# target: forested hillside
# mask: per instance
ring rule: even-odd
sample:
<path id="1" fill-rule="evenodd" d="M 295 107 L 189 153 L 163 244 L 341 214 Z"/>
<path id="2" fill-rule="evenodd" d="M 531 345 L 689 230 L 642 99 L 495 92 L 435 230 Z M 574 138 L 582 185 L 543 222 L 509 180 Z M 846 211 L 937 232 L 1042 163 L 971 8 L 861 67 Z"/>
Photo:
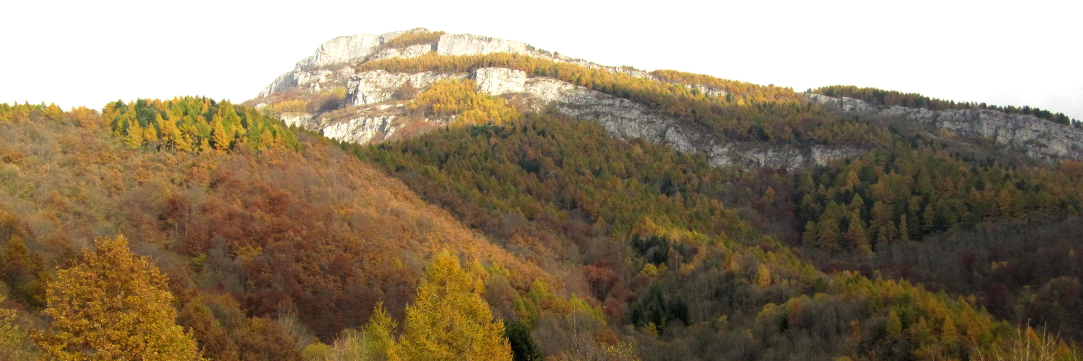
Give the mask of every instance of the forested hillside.
<path id="1" fill-rule="evenodd" d="M 42 314 L 53 307 L 49 294 L 56 283 L 58 272 L 78 264 L 81 249 L 94 248 L 94 239 L 125 236 L 132 252 L 147 257 L 168 279 L 168 290 L 175 298 L 176 320 L 199 344 L 204 356 L 213 360 L 298 359 L 306 347 L 334 341 L 345 330 L 364 325 L 380 301 L 400 325 L 433 253 L 448 248 L 461 257 L 470 277 L 496 284 L 489 289 L 534 310 L 568 310 L 568 300 L 543 290 L 562 290 L 562 282 L 531 262 L 523 262 L 453 221 L 445 212 L 422 202 L 400 183 L 345 154 L 324 138 L 291 130 L 250 110 L 202 98 L 183 98 L 169 101 L 147 100 L 106 105 L 105 117 L 83 107 L 66 113 L 54 106 L 0 105 L 2 169 L 0 271 L 6 308 L 17 311 L 12 322 L 21 331 L 53 333 L 58 324 Z M 16 343 L 51 360 L 58 355 L 25 339 Z M 229 119 L 234 111 L 249 115 L 232 125 L 219 124 L 217 118 Z M 198 128 L 211 118 L 211 140 L 198 137 Z M 161 114 L 180 108 L 196 109 L 192 124 L 184 113 Z M 282 140 L 273 135 L 252 139 L 251 134 L 273 134 L 252 129 L 274 129 Z M 515 290 L 536 290 L 524 303 Z M 231 136 L 214 140 L 215 130 L 225 128 Z M 207 144 L 211 147 L 182 148 L 181 144 Z M 143 126 L 133 119 L 154 119 Z M 143 141 L 129 141 L 138 133 Z M 67 351 L 93 352 L 85 348 Z"/>
<path id="2" fill-rule="evenodd" d="M 310 90 L 298 88 L 266 95 L 260 108 L 197 97 L 110 102 L 99 109 L 0 103 L 0 360 L 717 360 L 1077 360 L 1083 357 L 1080 214 L 1083 209 L 1083 161 L 1041 161 L 978 141 L 961 142 L 944 132 L 929 134 L 900 123 L 820 107 L 792 90 L 669 70 L 647 72 L 600 67 L 534 52 L 443 56 L 434 50 L 446 33 L 410 30 L 380 43 L 345 70 L 403 76 L 385 100 L 364 106 L 376 116 L 364 119 L 359 106 L 343 103 L 360 81 Z M 524 75 L 607 96 L 604 100 L 691 125 L 705 137 L 750 147 L 857 150 L 827 154 L 803 167 L 718 166 L 711 155 L 615 132 L 603 120 L 561 112 L 558 103 L 533 103 L 518 93 L 486 93 L 474 70 L 493 67 L 518 70 L 518 88 L 525 88 Z M 376 145 L 338 142 L 298 126 L 315 115 L 399 133 Z M 874 104 L 950 109 L 985 107 L 872 89 L 827 86 L 817 93 L 860 98 Z M 1021 111 L 1061 123 L 1063 116 L 1027 108 Z M 409 48 L 426 50 L 411 57 L 382 56 Z M 333 77 L 330 65 L 313 71 Z"/>

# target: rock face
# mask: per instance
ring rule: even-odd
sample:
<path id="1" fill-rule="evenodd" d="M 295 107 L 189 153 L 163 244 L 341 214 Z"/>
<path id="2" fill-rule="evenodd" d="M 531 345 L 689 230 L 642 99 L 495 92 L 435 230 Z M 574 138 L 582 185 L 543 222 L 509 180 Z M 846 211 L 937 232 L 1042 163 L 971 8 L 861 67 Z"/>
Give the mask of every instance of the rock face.
<path id="1" fill-rule="evenodd" d="M 1047 161 L 1053 161 L 1065 159 L 1083 159 L 1083 130 L 1041 119 L 1030 115 L 1008 114 L 998 111 L 977 109 L 933 111 L 921 108 L 910 108 L 898 106 L 875 106 L 860 100 L 844 97 L 838 98 L 816 94 L 806 94 L 808 100 L 846 112 L 870 114 L 888 117 L 901 118 L 931 126 L 936 129 L 946 131 L 957 136 L 990 139 L 996 143 L 1019 151 L 1032 158 Z"/>
<path id="2" fill-rule="evenodd" d="M 328 137 L 333 139 L 360 144 L 367 144 L 376 137 L 384 138 L 389 137 L 403 126 L 399 124 L 394 124 L 395 116 L 387 115 L 382 116 L 370 117 L 361 117 L 350 119 L 346 121 L 327 125 L 322 128 L 323 134 Z"/>
<path id="3" fill-rule="evenodd" d="M 360 34 L 338 37 L 321 44 L 317 49 L 314 54 L 296 63 L 295 69 L 304 70 L 348 63 L 363 59 L 372 54 L 382 45 L 389 40 L 406 33 L 425 32 L 430 30 L 423 28 L 417 28 L 409 30 L 390 32 L 378 35 L 370 34 Z M 414 49 L 406 48 L 404 52 L 408 51 L 412 54 L 423 48 L 424 46 Z M 431 51 L 431 47 L 424 51 L 425 52 Z"/>
<path id="4" fill-rule="evenodd" d="M 307 125 L 309 121 L 313 119 L 313 115 L 308 113 L 282 113 L 279 117 L 284 123 L 290 126 L 303 126 Z"/>
<path id="5" fill-rule="evenodd" d="M 386 49 L 367 57 L 370 60 L 376 60 L 399 57 L 410 58 L 418 57 L 427 53 L 432 52 L 434 48 L 434 44 L 419 44 L 417 45 L 413 45 L 401 50 L 392 48 Z"/>
<path id="6" fill-rule="evenodd" d="M 529 52 L 527 44 L 515 41 L 490 37 L 481 36 L 470 34 L 447 34 L 442 35 L 437 45 L 437 53 L 441 55 L 449 55 L 453 56 L 466 55 L 479 55 L 493 53 L 527 54 Z"/>
<path id="7" fill-rule="evenodd" d="M 288 72 L 279 77 L 273 82 L 261 91 L 258 97 L 265 97 L 277 92 L 295 88 L 299 90 L 317 93 L 327 89 L 332 89 L 340 84 L 346 84 L 354 72 L 353 67 L 343 67 L 336 70 L 328 70 L 324 69 L 314 70 L 297 70 Z"/>
<path id="8" fill-rule="evenodd" d="M 789 146 L 734 142 L 720 138 L 695 123 L 656 112 L 641 104 L 554 79 L 541 77 L 531 78 L 523 71 L 500 68 L 482 68 L 469 73 L 430 73 L 400 74 L 379 70 L 355 73 L 355 66 L 360 62 L 399 57 L 416 57 L 432 52 L 442 55 L 479 55 L 493 53 L 521 54 L 654 80 L 650 73 L 629 67 L 606 66 L 537 49 L 520 42 L 469 34 L 444 34 L 437 42 L 394 49 L 380 46 L 404 31 L 378 35 L 361 34 L 333 39 L 321 45 L 313 55 L 297 63 L 294 70 L 279 77 L 260 93 L 260 97 L 267 97 L 277 92 L 288 90 L 311 94 L 341 86 L 347 87 L 343 105 L 352 107 L 336 113 L 334 121 L 324 114 L 285 114 L 280 117 L 289 123 L 320 131 L 332 138 L 361 144 L 384 140 L 419 122 L 426 123 L 418 126 L 424 128 L 448 123 L 449 119 L 405 119 L 389 108 L 402 105 L 407 99 L 394 99 L 395 92 L 408 83 L 420 91 L 440 79 L 474 79 L 480 91 L 489 95 L 515 97 L 537 110 L 554 109 L 575 118 L 597 120 L 612 134 L 625 138 L 638 138 L 670 146 L 679 152 L 704 154 L 714 166 L 769 167 L 791 169 L 825 163 L 832 159 L 857 156 L 862 153 L 861 149 L 814 147 L 801 149 Z M 725 92 L 700 85 L 692 87 L 709 96 L 725 96 Z M 413 126 L 406 134 L 417 134 Z M 409 31 L 428 31 L 421 28 Z"/>
<path id="9" fill-rule="evenodd" d="M 595 69 L 627 74 L 642 78 L 654 78 L 648 72 L 625 66 L 605 66 L 584 60 L 537 50 L 525 43 L 503 39 L 469 34 L 444 34 L 436 43 L 412 45 L 404 49 L 381 48 L 387 41 L 405 33 L 426 32 L 430 30 L 423 28 L 416 28 L 411 30 L 390 32 L 378 35 L 370 34 L 360 34 L 335 38 L 320 45 L 312 55 L 298 62 L 292 70 L 280 76 L 260 92 L 258 98 L 266 97 L 274 93 L 294 88 L 317 92 L 327 88 L 330 81 L 342 86 L 352 79 L 353 71 L 352 65 L 366 61 L 402 57 L 409 58 L 416 57 L 432 52 L 442 55 L 480 55 L 492 53 L 506 53 L 527 55 L 559 62 L 567 62 Z"/>
<path id="10" fill-rule="evenodd" d="M 453 79 L 460 80 L 470 77 L 475 80 L 480 90 L 485 93 L 492 95 L 499 95 L 522 92 L 527 78 L 525 72 L 502 68 L 481 68 L 470 74 L 464 73 L 443 73 L 427 72 L 411 74 L 391 73 L 381 70 L 360 73 L 352 76 L 347 85 L 346 104 L 357 106 L 377 103 L 391 100 L 394 92 L 401 87 L 408 83 L 419 89 L 423 89 L 436 81 Z"/>
<path id="11" fill-rule="evenodd" d="M 381 35 L 365 34 L 357 34 L 357 35 L 337 37 L 320 45 L 314 54 L 298 62 L 296 66 L 297 69 L 308 69 L 337 64 L 345 63 L 355 59 L 361 59 L 372 53 L 376 48 L 382 44 L 385 38 Z"/>
<path id="12" fill-rule="evenodd" d="M 355 105 L 365 105 L 391 100 L 393 92 L 409 82 L 418 89 L 422 89 L 439 80 L 452 79 L 464 79 L 467 75 L 463 73 L 453 74 L 428 72 L 412 74 L 389 73 L 383 70 L 376 70 L 357 74 L 351 77 L 347 84 L 346 104 Z"/>
<path id="13" fill-rule="evenodd" d="M 819 146 L 803 149 L 787 146 L 726 141 L 704 131 L 694 124 L 658 113 L 641 104 L 550 78 L 533 78 L 527 81 L 524 92 L 541 105 L 553 104 L 555 109 L 576 118 L 598 120 L 608 132 L 622 138 L 640 138 L 655 143 L 667 145 L 682 153 L 696 153 L 706 155 L 711 165 L 720 166 L 764 167 L 793 169 L 815 165 L 823 165 L 832 159 L 856 157 L 865 151 L 854 148 L 832 148 Z"/>
<path id="14" fill-rule="evenodd" d="M 527 79 L 526 73 L 522 71 L 503 68 L 481 68 L 474 72 L 473 77 L 480 91 L 484 93 L 497 96 L 512 93 L 523 93 Z"/>

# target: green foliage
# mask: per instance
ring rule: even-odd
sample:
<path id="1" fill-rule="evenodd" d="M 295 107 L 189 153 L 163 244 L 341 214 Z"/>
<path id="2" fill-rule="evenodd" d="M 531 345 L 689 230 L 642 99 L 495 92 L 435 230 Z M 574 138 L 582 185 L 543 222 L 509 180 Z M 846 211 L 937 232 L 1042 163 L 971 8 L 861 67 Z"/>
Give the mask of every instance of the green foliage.
<path id="1" fill-rule="evenodd" d="M 831 355 L 865 358 L 962 357 L 1001 348 L 1012 340 L 1010 325 L 997 322 L 967 300 L 954 300 L 905 283 L 869 279 L 858 275 L 826 276 L 753 230 L 718 201 L 728 194 L 724 185 L 740 178 L 730 173 L 707 166 L 701 158 L 680 155 L 665 146 L 611 139 L 596 123 L 555 119 L 549 116 L 527 115 L 523 120 L 503 126 L 476 127 L 433 132 L 404 142 L 354 148 L 354 152 L 383 166 L 426 199 L 441 204 L 466 223 L 535 256 L 573 244 L 584 255 L 571 261 L 584 263 L 584 276 L 609 322 L 635 326 L 642 358 L 696 356 L 671 354 L 673 345 L 698 349 L 721 348 L 706 354 L 721 358 L 768 359 L 795 352 L 815 358 Z M 839 215 L 826 222 L 842 222 L 815 236 L 845 249 L 870 251 L 873 222 L 863 221 L 871 214 L 885 213 L 868 209 L 884 199 L 868 191 L 867 174 L 877 174 L 858 160 L 846 165 L 841 163 L 819 173 L 801 174 L 794 182 L 799 189 L 847 194 L 824 206 Z M 581 329 L 566 327 L 560 317 L 540 315 L 526 319 L 534 324 L 533 338 L 544 355 L 586 355 L 598 349 L 573 345 L 568 339 L 584 339 Z M 893 310 L 899 318 L 898 334 L 889 338 L 885 321 Z M 532 288 L 523 299 L 534 305 L 548 293 L 542 286 Z M 916 150 L 896 158 L 917 161 L 937 152 Z M 636 281 L 615 284 L 606 264 L 617 264 L 616 274 Z M 597 329 L 587 333 L 603 339 Z M 874 152 L 870 158 L 892 153 Z"/>
<path id="2" fill-rule="evenodd" d="M 514 321 L 505 322 L 505 336 L 509 341 L 513 354 L 513 361 L 538 361 L 542 360 L 542 356 L 537 346 L 530 336 L 530 329 L 525 325 L 520 322 Z"/>
<path id="3" fill-rule="evenodd" d="M 394 333 L 397 327 L 397 323 L 392 319 L 383 306 L 382 303 L 378 303 L 368 323 L 363 329 L 362 334 L 364 342 L 362 347 L 363 359 L 375 361 L 386 360 L 393 360 L 398 358 L 399 354 L 395 339 Z"/>
<path id="4" fill-rule="evenodd" d="M 413 73 L 426 71 L 463 72 L 485 67 L 500 67 L 521 70 L 529 75 L 550 77 L 644 104 L 672 116 L 689 120 L 709 131 L 733 139 L 788 144 L 843 144 L 865 146 L 883 145 L 889 140 L 888 132 L 826 113 L 817 106 L 804 102 L 788 88 L 759 87 L 711 78 L 703 81 L 733 91 L 722 97 L 709 97 L 692 86 L 644 78 L 563 62 L 525 56 L 501 53 L 472 56 L 442 56 L 431 53 L 415 58 L 395 58 L 366 62 L 358 66 L 358 70 L 367 71 L 380 69 L 392 72 L 408 72 Z M 664 71 L 657 74 L 660 78 L 680 81 L 688 79 L 702 80 L 675 72 Z"/>
<path id="5" fill-rule="evenodd" d="M 398 175 L 417 192 L 463 216 L 468 224 L 488 229 L 491 222 L 505 219 L 504 214 L 519 213 L 528 221 L 541 220 L 591 227 L 620 238 L 649 230 L 648 221 L 662 229 L 670 227 L 697 229 L 709 235 L 738 234 L 749 230 L 712 195 L 720 194 L 728 177 L 723 171 L 710 168 L 702 158 L 678 154 L 665 147 L 641 142 L 629 143 L 598 140 L 609 138 L 602 126 L 590 122 L 562 120 L 553 117 L 532 115 L 525 122 L 504 127 L 474 127 L 463 131 L 435 132 L 418 139 L 360 149 L 363 154 Z M 476 205 L 461 200 L 481 203 Z"/>
<path id="6" fill-rule="evenodd" d="M 119 101 L 106 105 L 102 112 L 104 120 L 111 126 L 113 133 L 131 148 L 138 149 L 146 146 L 152 149 L 197 153 L 212 150 L 227 150 L 243 147 L 259 151 L 270 149 L 299 149 L 300 145 L 294 135 L 282 122 L 247 107 L 236 107 L 227 101 L 217 102 L 208 98 L 184 97 L 165 101 L 141 99 L 131 103 Z"/>
<path id="7" fill-rule="evenodd" d="M 960 224 L 970 226 L 992 219 L 1021 218 L 1034 215 L 1074 213 L 1083 208 L 1083 196 L 1078 185 L 1083 178 L 1080 162 L 1067 161 L 1054 168 L 1006 167 L 994 162 L 980 165 L 964 161 L 932 142 L 914 140 L 911 147 L 899 144 L 892 150 L 873 151 L 849 162 L 838 162 L 824 168 L 798 175 L 796 196 L 800 223 L 805 224 L 803 242 L 825 249 L 866 253 L 877 245 L 920 239 L 928 234 L 941 232 Z"/>
<path id="8" fill-rule="evenodd" d="M 1018 107 L 1012 106 L 996 106 L 983 103 L 959 102 L 932 98 L 916 93 L 904 93 L 896 91 L 890 91 L 873 88 L 863 88 L 852 86 L 835 85 L 823 87 L 812 90 L 813 93 L 836 97 L 847 97 L 859 99 L 875 105 L 894 105 L 907 107 L 922 108 L 933 110 L 966 109 L 988 109 L 1000 111 L 1009 114 L 1023 114 L 1030 115 L 1057 123 L 1079 127 L 1083 125 L 1080 121 L 1071 118 L 1062 113 L 1056 113 L 1029 106 Z"/>

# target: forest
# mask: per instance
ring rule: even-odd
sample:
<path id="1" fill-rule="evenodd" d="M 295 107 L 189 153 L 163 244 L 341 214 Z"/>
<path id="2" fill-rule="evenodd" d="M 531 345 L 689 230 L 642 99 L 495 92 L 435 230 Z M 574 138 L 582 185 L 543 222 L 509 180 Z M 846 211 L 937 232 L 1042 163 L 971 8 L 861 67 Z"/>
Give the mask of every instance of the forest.
<path id="1" fill-rule="evenodd" d="M 403 116 L 452 118 L 453 122 L 416 137 L 370 145 L 337 142 L 274 117 L 341 101 L 341 88 L 326 90 L 311 101 L 289 99 L 260 109 L 199 97 L 110 102 L 100 110 L 40 104 L 0 104 L 0 360 L 538 360 L 697 360 L 720 359 L 853 360 L 1076 360 L 1083 356 L 1083 320 L 1079 260 L 1083 242 L 1065 235 L 1078 234 L 1083 162 L 1003 162 L 960 154 L 936 137 L 907 134 L 822 109 L 790 90 L 662 69 L 644 78 L 543 59 L 505 54 L 451 57 L 431 55 L 364 62 L 357 70 L 462 72 L 495 65 L 558 79 L 638 102 L 734 140 L 805 146 L 848 144 L 869 149 L 860 157 L 797 170 L 711 167 L 703 155 L 680 153 L 665 145 L 611 136 L 600 123 L 552 112 L 518 109 L 505 98 L 483 95 L 471 80 L 438 82 L 401 97 Z M 425 33 L 389 42 L 396 48 L 430 42 L 442 33 Z"/>

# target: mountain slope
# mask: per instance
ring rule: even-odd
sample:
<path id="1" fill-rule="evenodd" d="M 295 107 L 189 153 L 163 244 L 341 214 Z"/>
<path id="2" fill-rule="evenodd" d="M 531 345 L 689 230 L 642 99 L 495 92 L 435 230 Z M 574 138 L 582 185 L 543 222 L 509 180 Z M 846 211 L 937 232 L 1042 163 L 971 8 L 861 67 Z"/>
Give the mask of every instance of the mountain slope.
<path id="1" fill-rule="evenodd" d="M 970 124 L 950 111 L 864 105 L 855 113 L 855 101 L 680 72 L 605 67 L 503 39 L 420 30 L 334 38 L 269 86 L 249 107 L 193 97 L 109 103 L 101 111 L 0 103 L 0 295 L 10 296 L 2 307 L 19 310 L 18 328 L 47 331 L 51 321 L 40 314 L 51 277 L 95 237 L 125 234 L 136 254 L 148 255 L 169 278 L 181 325 L 190 330 L 206 357 L 225 360 L 426 358 L 433 355 L 403 349 L 424 335 L 429 351 L 470 349 L 447 338 L 449 329 L 476 328 L 503 334 L 513 358 L 562 360 L 713 359 L 1076 359 L 1083 319 L 1072 297 L 1080 292 L 1076 239 L 1062 241 L 1083 206 L 1082 166 L 1048 136 L 1058 129 L 982 110 Z M 426 317 L 472 314 L 418 328 L 417 316 L 406 316 L 419 291 L 429 300 L 470 299 L 469 305 L 444 304 Z M 457 281 L 447 287 L 418 287 L 422 278 L 442 273 Z M 926 115 L 929 124 L 880 111 Z M 987 140 L 979 130 L 991 127 L 999 138 Z M 437 253 L 440 265 L 422 269 Z M 23 351 L 36 351 L 23 335 Z"/>
<path id="2" fill-rule="evenodd" d="M 711 78 L 703 84 L 679 84 L 685 74 L 674 72 L 649 73 L 625 67 L 606 67 L 537 50 L 523 44 L 467 34 L 442 36 L 431 44 L 431 52 L 394 56 L 364 56 L 327 68 L 313 69 L 304 60 L 248 104 L 266 106 L 287 122 L 319 130 L 334 138 L 361 143 L 412 136 L 399 131 L 419 128 L 418 124 L 447 124 L 449 119 L 408 118 L 397 110 L 412 98 L 410 89 L 423 89 L 436 80 L 472 78 L 489 94 L 518 99 L 523 107 L 538 109 L 551 105 L 572 116 L 590 116 L 606 121 L 608 131 L 626 137 L 641 137 L 671 144 L 681 151 L 708 155 L 716 165 L 764 166 L 794 168 L 859 154 L 861 148 L 884 142 L 885 133 L 800 105 L 804 98 L 790 90 Z M 287 112 L 286 104 L 299 104 Z M 323 47 L 313 57 L 321 57 Z"/>
<path id="3" fill-rule="evenodd" d="M 110 130 L 110 120 L 84 108 L 72 113 L 50 113 L 47 107 L 16 105 L 13 118 L 1 120 L 4 191 L 0 195 L 4 234 L 0 251 L 11 258 L 18 244 L 26 246 L 22 257 L 42 259 L 45 274 L 22 276 L 4 263 L 6 290 L 29 311 L 36 312 L 43 288 L 25 288 L 57 267 L 65 267 L 80 248 L 87 247 L 95 237 L 126 234 L 136 252 L 151 257 L 170 279 L 170 289 L 180 299 L 181 325 L 204 330 L 195 332 L 207 356 L 217 359 L 257 357 L 260 352 L 271 359 L 296 358 L 301 346 L 286 336 L 284 315 L 293 315 L 307 331 L 329 341 L 344 328 L 360 326 L 380 300 L 399 318 L 413 293 L 428 255 L 447 246 L 467 259 L 508 271 L 505 286 L 528 290 L 537 281 L 560 290 L 561 283 L 531 262 L 523 262 L 458 224 L 445 212 L 419 200 L 399 182 L 348 155 L 323 138 L 300 133 L 301 149 L 253 149 L 240 142 L 227 151 L 179 152 L 162 145 L 143 144 L 133 149 Z M 147 111 L 154 113 L 181 102 L 226 109 L 227 103 L 187 98 L 170 101 L 130 103 L 130 111 L 116 117 Z M 216 310 L 208 320 L 191 313 L 206 307 Z M 258 339 L 288 338 L 276 346 L 254 343 Z M 236 322 L 252 324 L 257 330 L 232 329 Z M 227 329 L 216 335 L 215 327 Z"/>

